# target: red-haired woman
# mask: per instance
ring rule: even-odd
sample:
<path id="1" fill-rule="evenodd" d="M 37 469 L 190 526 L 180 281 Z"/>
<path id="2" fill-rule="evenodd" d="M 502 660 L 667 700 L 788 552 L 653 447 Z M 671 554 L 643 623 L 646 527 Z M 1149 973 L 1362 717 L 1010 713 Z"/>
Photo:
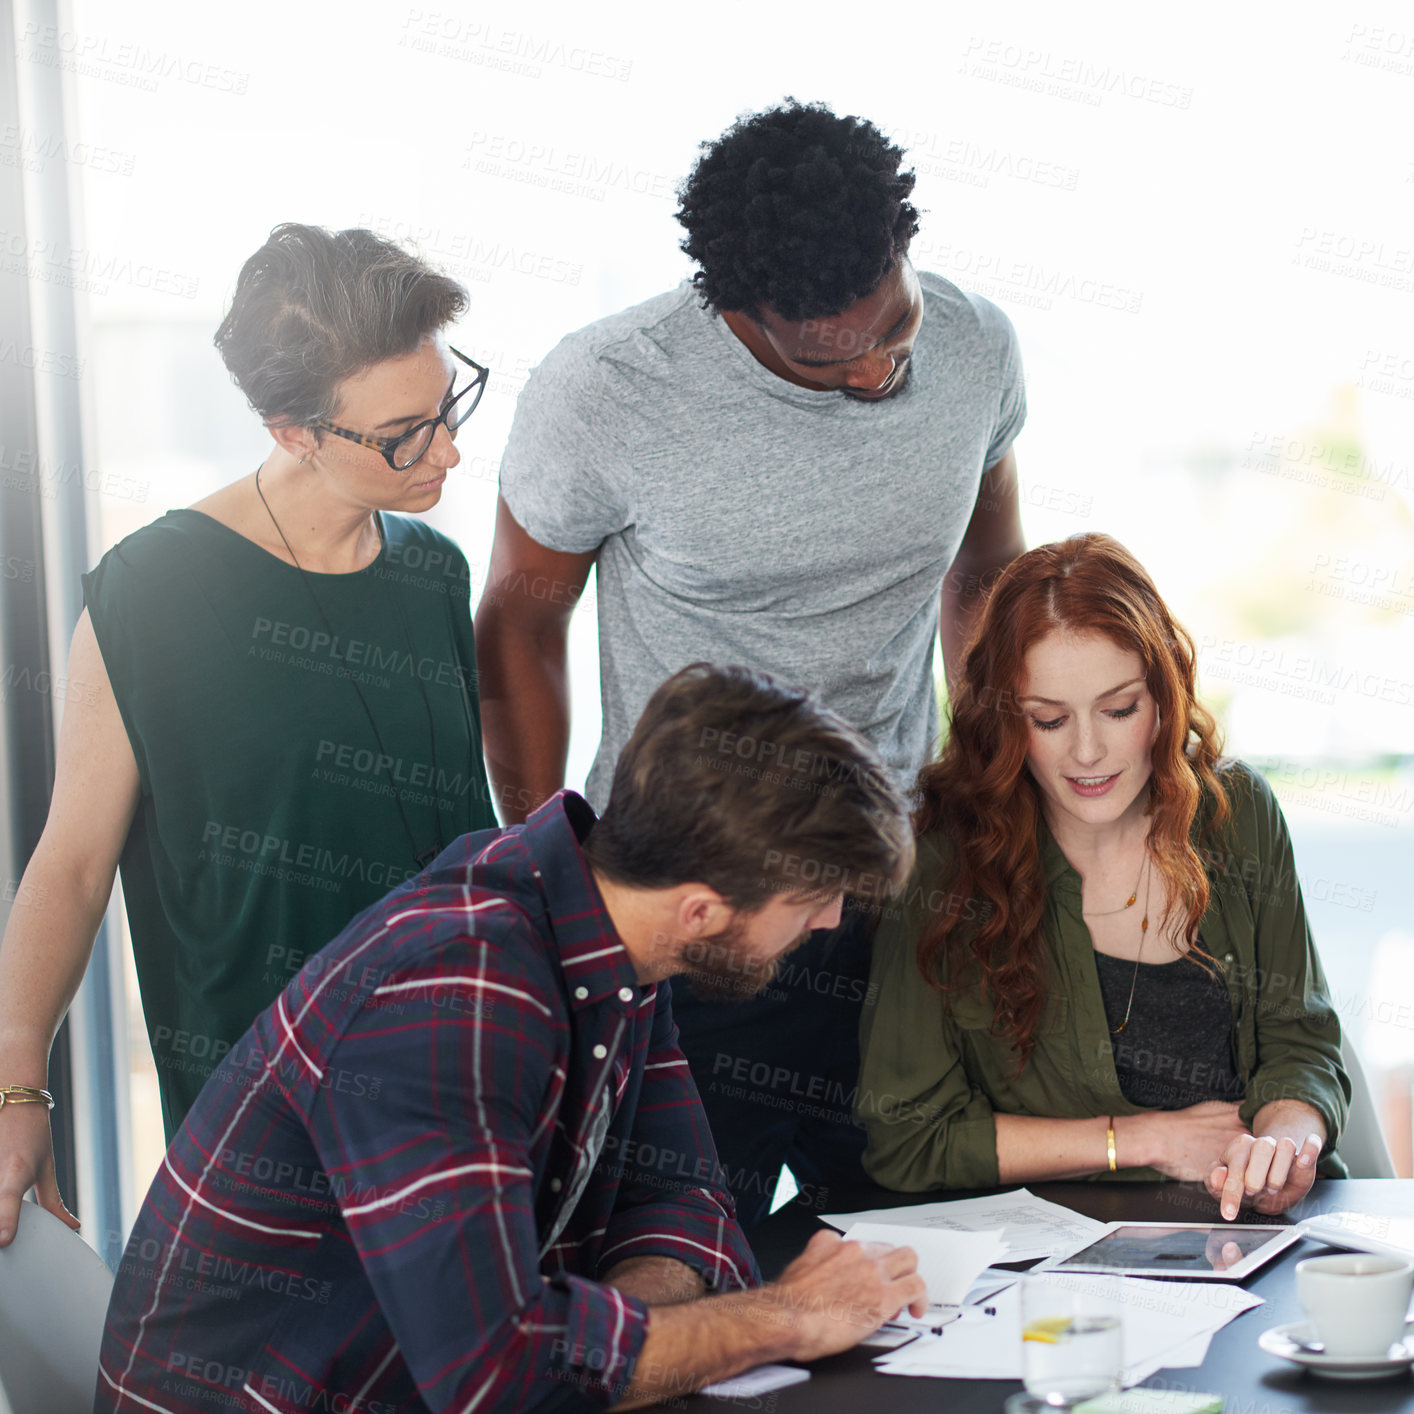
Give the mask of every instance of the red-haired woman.
<path id="1" fill-rule="evenodd" d="M 885 910 L 876 939 L 858 1105 L 870 1137 L 865 1166 L 879 1183 L 901 1190 L 991 1185 L 1102 1174 L 1204 1181 L 1227 1219 L 1235 1216 L 1244 1194 L 1263 1213 L 1281 1212 L 1308 1191 L 1317 1171 L 1343 1172 L 1334 1153 L 1350 1092 L 1340 1061 L 1340 1034 L 1305 918 L 1285 820 L 1266 782 L 1242 763 L 1220 759 L 1216 724 L 1194 696 L 1194 647 L 1135 558 L 1108 535 L 1089 534 L 1033 549 L 1010 564 L 990 595 L 966 657 L 944 752 L 918 778 L 918 862 L 905 896 Z"/>

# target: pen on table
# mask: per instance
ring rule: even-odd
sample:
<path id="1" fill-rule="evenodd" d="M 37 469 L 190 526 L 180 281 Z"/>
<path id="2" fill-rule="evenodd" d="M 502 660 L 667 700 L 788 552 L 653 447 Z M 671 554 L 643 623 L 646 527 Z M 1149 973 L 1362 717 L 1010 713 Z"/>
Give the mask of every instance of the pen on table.
<path id="1" fill-rule="evenodd" d="M 961 1318 L 962 1312 L 960 1307 L 949 1313 L 949 1319 L 934 1326 L 926 1327 L 922 1333 L 929 1333 L 935 1335 L 941 1335 L 945 1326 Z M 915 1327 L 895 1322 L 884 1322 L 879 1329 L 901 1331 L 914 1331 Z M 990 1316 L 996 1316 L 996 1306 L 987 1306 L 973 1309 L 980 1309 L 983 1315 Z"/>

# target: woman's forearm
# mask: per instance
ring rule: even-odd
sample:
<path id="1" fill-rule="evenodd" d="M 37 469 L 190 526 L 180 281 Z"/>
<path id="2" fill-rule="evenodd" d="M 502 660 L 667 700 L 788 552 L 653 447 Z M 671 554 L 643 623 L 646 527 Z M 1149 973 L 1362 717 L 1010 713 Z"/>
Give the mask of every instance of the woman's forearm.
<path id="1" fill-rule="evenodd" d="M 69 872 L 58 866 L 41 844 L 22 877 L 0 948 L 0 1084 L 43 1085 L 49 1052 L 56 1031 L 81 982 L 109 896 L 85 890 Z"/>
<path id="2" fill-rule="evenodd" d="M 53 792 L 44 829 L 24 872 L 0 947 L 0 1084 L 44 1084 L 28 1076 L 45 1069 L 53 1037 L 81 981 L 112 892 L 119 859 L 136 810 L 140 791 L 138 769 L 86 609 L 75 628 L 68 661 L 70 691 L 60 729 Z"/>
<path id="3" fill-rule="evenodd" d="M 1058 1119 L 997 1113 L 995 1117 L 999 1178 L 1003 1184 L 1036 1180 L 1080 1177 L 1109 1170 L 1108 1133 L 1112 1120 L 1108 1117 Z M 1133 1167 L 1144 1162 L 1122 1138 L 1129 1116 L 1115 1117 L 1116 1167 Z"/>

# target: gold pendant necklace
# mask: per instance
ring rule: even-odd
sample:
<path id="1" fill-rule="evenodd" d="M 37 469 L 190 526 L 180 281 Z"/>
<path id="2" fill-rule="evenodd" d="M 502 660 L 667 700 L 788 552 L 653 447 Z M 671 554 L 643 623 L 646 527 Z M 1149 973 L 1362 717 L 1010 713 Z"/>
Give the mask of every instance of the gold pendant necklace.
<path id="1" fill-rule="evenodd" d="M 1111 1031 L 1111 1035 L 1117 1035 L 1124 1031 L 1129 1022 L 1139 973 L 1140 963 L 1149 925 L 1149 906 L 1152 877 L 1151 870 L 1146 886 L 1144 912 L 1141 924 L 1141 938 L 1135 961 L 1128 1000 L 1124 1017 L 1120 1024 Z M 1141 863 L 1141 878 L 1145 866 Z M 1136 881 L 1135 894 L 1137 895 L 1138 881 Z M 1146 852 L 1145 863 L 1148 861 Z"/>
<path id="2" fill-rule="evenodd" d="M 1123 912 L 1133 906 L 1136 900 L 1139 884 L 1143 877 L 1144 869 L 1147 862 L 1147 850 L 1141 856 L 1141 863 L 1134 888 L 1122 906 L 1116 909 L 1101 911 L 1082 911 L 1082 917 L 1100 917 L 1113 916 Z"/>

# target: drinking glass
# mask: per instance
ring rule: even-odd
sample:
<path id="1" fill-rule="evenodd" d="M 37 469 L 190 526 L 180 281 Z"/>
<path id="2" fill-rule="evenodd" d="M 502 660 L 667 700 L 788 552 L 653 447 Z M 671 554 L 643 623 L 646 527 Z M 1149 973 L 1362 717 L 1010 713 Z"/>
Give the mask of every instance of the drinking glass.
<path id="1" fill-rule="evenodd" d="M 1067 1410 L 1087 1399 L 1119 1389 L 1123 1365 L 1123 1333 L 1122 1310 L 1114 1300 L 1106 1300 L 1090 1278 L 1040 1275 L 1021 1279 L 1022 1373 L 1029 1400 L 1020 1400 L 1008 1409 Z"/>

